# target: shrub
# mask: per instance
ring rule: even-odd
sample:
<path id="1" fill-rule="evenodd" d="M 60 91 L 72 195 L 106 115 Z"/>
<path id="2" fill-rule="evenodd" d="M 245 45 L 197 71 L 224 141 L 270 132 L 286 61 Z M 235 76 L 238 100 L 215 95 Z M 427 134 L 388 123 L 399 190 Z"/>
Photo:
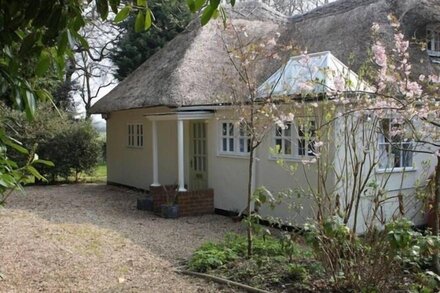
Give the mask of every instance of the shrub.
<path id="1" fill-rule="evenodd" d="M 230 248 L 226 247 L 220 244 L 206 243 L 195 251 L 188 265 L 189 269 L 199 272 L 206 272 L 212 269 L 215 269 L 226 264 L 227 262 L 235 260 L 237 257 L 236 253 Z"/>
<path id="2" fill-rule="evenodd" d="M 99 155 L 101 151 L 101 143 L 98 138 L 98 134 L 92 127 L 89 121 L 76 121 L 70 118 L 64 113 L 55 111 L 51 106 L 43 105 L 37 110 L 34 121 L 28 121 L 21 112 L 10 110 L 5 107 L 0 107 L 0 122 L 6 125 L 7 132 L 12 137 L 23 143 L 24 147 L 28 149 L 34 149 L 40 158 L 46 160 L 51 161 L 56 165 L 53 167 L 40 167 L 39 170 L 49 181 L 55 181 L 58 177 L 67 178 L 73 175 L 76 179 L 81 172 L 91 172 L 97 164 Z M 18 153 L 14 153 L 9 155 L 22 165 L 28 158 Z"/>

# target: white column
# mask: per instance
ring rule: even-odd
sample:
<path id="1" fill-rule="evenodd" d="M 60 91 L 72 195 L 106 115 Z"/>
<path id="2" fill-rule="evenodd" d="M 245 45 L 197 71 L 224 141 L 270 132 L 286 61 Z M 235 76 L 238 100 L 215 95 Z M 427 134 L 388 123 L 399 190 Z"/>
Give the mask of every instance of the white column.
<path id="1" fill-rule="evenodd" d="M 156 121 L 152 119 L 152 142 L 153 162 L 153 182 L 150 186 L 160 186 L 159 180 L 158 177 L 159 177 L 158 172 L 158 149 L 157 132 L 157 128 Z"/>
<path id="2" fill-rule="evenodd" d="M 178 184 L 179 186 L 178 191 L 186 191 L 185 187 L 184 186 L 184 133 L 183 120 L 177 120 L 177 136 L 178 142 L 177 140 L 178 148 Z"/>

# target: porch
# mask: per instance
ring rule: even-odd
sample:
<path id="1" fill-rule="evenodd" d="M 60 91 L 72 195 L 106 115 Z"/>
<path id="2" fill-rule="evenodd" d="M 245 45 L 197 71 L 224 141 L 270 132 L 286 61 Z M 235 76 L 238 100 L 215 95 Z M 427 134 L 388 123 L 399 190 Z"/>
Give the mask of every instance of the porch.
<path id="1" fill-rule="evenodd" d="M 153 210 L 157 213 L 160 209 L 161 205 L 168 204 L 168 205 L 175 204 L 179 205 L 179 216 L 189 216 L 212 213 L 214 212 L 214 190 L 209 188 L 208 179 L 208 162 L 207 131 L 206 120 L 213 118 L 213 113 L 206 111 L 193 111 L 189 112 L 177 112 L 161 113 L 146 115 L 146 118 L 151 122 L 152 166 L 153 181 L 150 185 L 150 192 L 153 203 Z M 164 152 L 177 151 L 177 161 L 174 163 L 177 168 L 177 175 L 174 182 L 167 178 L 168 182 L 162 183 L 159 175 L 161 170 L 160 153 Z M 171 123 L 175 122 L 176 132 L 175 146 L 168 148 L 159 148 L 159 143 L 161 139 L 161 135 L 158 131 L 159 124 L 164 122 Z"/>

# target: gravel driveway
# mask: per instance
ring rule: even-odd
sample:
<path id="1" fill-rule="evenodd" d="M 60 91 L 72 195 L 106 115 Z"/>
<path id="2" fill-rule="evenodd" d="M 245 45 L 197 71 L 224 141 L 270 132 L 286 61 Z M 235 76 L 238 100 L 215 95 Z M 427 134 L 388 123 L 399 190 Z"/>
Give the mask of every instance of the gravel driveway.
<path id="1" fill-rule="evenodd" d="M 83 184 L 79 185 L 41 186 L 27 188 L 24 196 L 18 194 L 9 201 L 6 209 L 0 210 L 0 282 L 0 292 L 64 291 L 85 292 L 210 292 L 222 289 L 213 284 L 177 274 L 173 271 L 203 242 L 220 240 L 228 232 L 241 232 L 243 228 L 240 223 L 234 223 L 228 218 L 216 215 L 182 218 L 175 220 L 162 219 L 149 212 L 136 210 L 136 199 L 143 196 L 142 193 L 119 187 L 96 184 Z"/>

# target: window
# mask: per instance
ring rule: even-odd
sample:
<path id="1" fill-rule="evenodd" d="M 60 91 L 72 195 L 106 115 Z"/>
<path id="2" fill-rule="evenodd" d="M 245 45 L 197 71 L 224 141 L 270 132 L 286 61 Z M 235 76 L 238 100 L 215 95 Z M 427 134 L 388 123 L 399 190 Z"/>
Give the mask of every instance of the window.
<path id="1" fill-rule="evenodd" d="M 221 131 L 220 148 L 220 152 L 226 154 L 240 154 L 238 155 L 246 154 L 250 152 L 250 141 L 248 132 L 246 129 L 246 124 L 241 123 L 227 122 L 220 122 Z"/>
<path id="2" fill-rule="evenodd" d="M 435 56 L 440 57 L 440 28 L 438 27 L 428 27 L 427 32 L 427 46 L 428 54 L 431 56 Z"/>
<path id="3" fill-rule="evenodd" d="M 128 129 L 128 146 L 131 147 L 143 147 L 143 124 L 135 123 L 131 123 L 127 125 Z"/>
<path id="4" fill-rule="evenodd" d="M 309 120 L 309 121 L 301 123 L 298 127 L 298 155 L 301 156 L 314 156 L 315 152 L 315 147 L 314 149 L 315 141 L 315 135 L 316 137 L 315 130 L 315 121 L 311 120 Z"/>
<path id="5" fill-rule="evenodd" d="M 379 141 L 379 169 L 391 169 L 412 167 L 413 161 L 412 142 L 404 138 L 404 125 L 395 119 L 383 119 L 380 126 Z"/>
<path id="6" fill-rule="evenodd" d="M 291 122 L 285 123 L 285 127 L 283 128 L 277 125 L 275 128 L 274 142 L 277 154 L 284 157 L 294 157 L 315 156 L 314 146 L 315 142 L 315 121 L 308 119 L 306 120 L 302 119 L 295 124 Z"/>

